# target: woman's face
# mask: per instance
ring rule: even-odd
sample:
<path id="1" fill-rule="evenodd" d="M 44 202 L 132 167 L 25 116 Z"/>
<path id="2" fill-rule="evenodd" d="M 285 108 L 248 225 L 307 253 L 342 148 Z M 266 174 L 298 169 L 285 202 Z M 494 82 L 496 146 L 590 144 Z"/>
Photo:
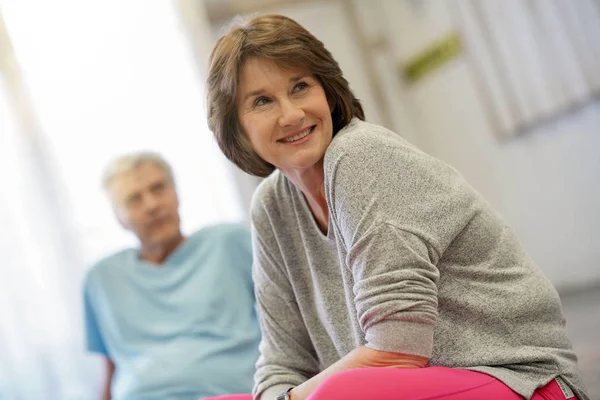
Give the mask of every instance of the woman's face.
<path id="1" fill-rule="evenodd" d="M 305 69 L 282 70 L 271 60 L 259 58 L 250 58 L 242 65 L 237 96 L 237 107 L 240 123 L 249 138 L 254 150 L 262 159 L 278 168 L 285 174 L 296 173 L 319 165 L 332 138 L 333 127 L 330 108 L 323 88 L 317 78 Z"/>

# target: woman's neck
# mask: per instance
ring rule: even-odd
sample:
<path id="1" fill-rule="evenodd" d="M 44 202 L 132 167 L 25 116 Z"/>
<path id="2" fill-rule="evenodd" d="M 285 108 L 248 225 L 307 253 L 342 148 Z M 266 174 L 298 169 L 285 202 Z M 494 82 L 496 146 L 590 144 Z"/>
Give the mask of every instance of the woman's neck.
<path id="1" fill-rule="evenodd" d="M 296 170 L 288 172 L 282 171 L 287 178 L 302 192 L 312 213 L 314 218 L 322 232 L 326 234 L 328 230 L 329 216 L 329 212 L 325 196 L 324 177 L 323 160 L 309 169 L 298 171 Z"/>

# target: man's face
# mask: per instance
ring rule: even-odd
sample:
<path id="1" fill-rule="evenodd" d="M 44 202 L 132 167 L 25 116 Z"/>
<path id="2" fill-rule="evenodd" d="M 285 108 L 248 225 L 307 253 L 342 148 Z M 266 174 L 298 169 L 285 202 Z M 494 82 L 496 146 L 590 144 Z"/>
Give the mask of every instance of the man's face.
<path id="1" fill-rule="evenodd" d="M 168 175 L 159 167 L 150 163 L 141 165 L 133 170 L 115 177 L 110 184 L 108 189 L 117 218 L 123 227 L 133 232 L 139 238 L 142 248 L 147 249 L 166 246 L 181 235 L 180 230 L 180 219 L 178 210 L 179 204 L 174 184 Z"/>

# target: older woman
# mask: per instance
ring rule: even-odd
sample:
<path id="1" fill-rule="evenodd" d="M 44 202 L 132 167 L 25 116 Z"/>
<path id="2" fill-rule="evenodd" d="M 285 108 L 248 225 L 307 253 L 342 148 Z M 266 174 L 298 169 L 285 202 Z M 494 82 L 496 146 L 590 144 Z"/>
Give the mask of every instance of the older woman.
<path id="1" fill-rule="evenodd" d="M 208 85 L 209 124 L 224 154 L 245 172 L 266 178 L 255 193 L 251 210 L 255 259 L 254 275 L 263 336 L 255 378 L 254 397 L 258 399 L 513 399 L 572 398 L 587 399 L 567 335 L 558 294 L 527 254 L 505 222 L 453 168 L 424 153 L 385 128 L 365 122 L 361 104 L 353 94 L 338 65 L 320 41 L 293 20 L 279 15 L 260 16 L 233 28 L 216 43 L 211 58 Z"/>

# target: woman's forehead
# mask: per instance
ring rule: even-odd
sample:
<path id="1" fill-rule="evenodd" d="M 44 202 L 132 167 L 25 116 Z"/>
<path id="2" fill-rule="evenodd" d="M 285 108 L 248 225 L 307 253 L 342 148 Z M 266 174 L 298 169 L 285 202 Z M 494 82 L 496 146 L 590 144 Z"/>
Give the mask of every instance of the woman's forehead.
<path id="1" fill-rule="evenodd" d="M 291 63 L 286 63 L 263 57 L 250 57 L 241 64 L 240 71 L 241 73 L 259 71 L 267 73 L 280 73 L 292 75 L 311 73 L 306 67 L 301 65 L 295 65 Z"/>

